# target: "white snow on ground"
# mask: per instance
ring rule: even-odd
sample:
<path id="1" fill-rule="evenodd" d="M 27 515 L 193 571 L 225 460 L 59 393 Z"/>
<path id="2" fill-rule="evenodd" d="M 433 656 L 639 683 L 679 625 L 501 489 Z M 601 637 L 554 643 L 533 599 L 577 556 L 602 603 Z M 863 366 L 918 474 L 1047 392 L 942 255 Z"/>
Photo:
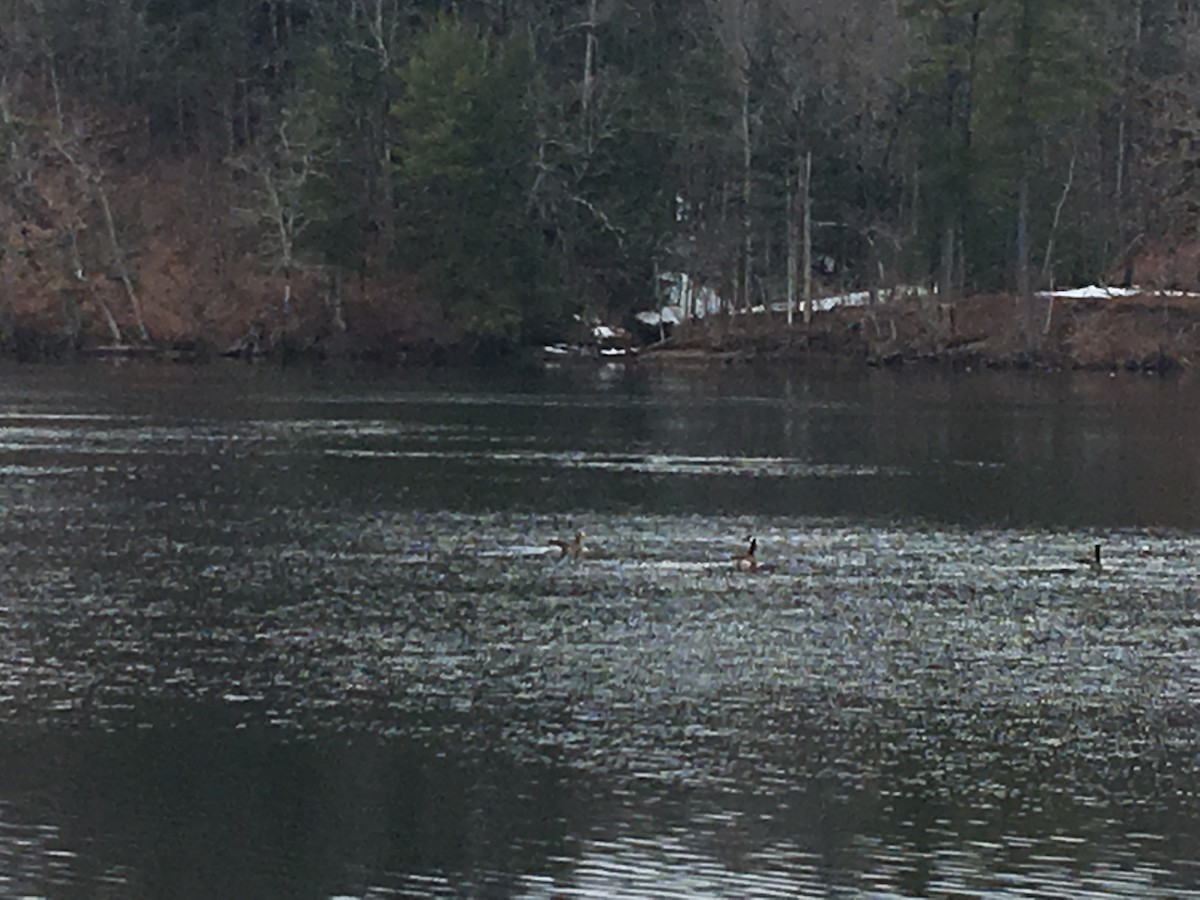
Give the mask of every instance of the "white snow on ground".
<path id="1" fill-rule="evenodd" d="M 1178 298 L 1185 297 L 1200 297 L 1199 293 L 1174 290 L 1163 290 L 1149 289 L 1135 286 L 1131 287 L 1117 287 L 1094 285 L 1064 290 L 1040 292 L 1038 296 L 1042 298 L 1083 299 L 1113 299 L 1141 295 Z"/>
<path id="2" fill-rule="evenodd" d="M 636 313 L 635 317 L 638 322 L 651 327 L 676 325 L 690 318 L 697 319 L 720 312 L 727 308 L 722 298 L 711 288 L 701 286 L 696 279 L 684 273 L 662 273 L 660 277 L 668 303 L 657 310 L 648 310 Z M 1038 292 L 1037 297 L 1044 299 L 1115 299 L 1141 295 L 1176 298 L 1187 297 L 1200 298 L 1200 292 L 1168 291 L 1130 287 L 1089 285 L 1077 288 Z M 929 294 L 929 289 L 921 287 L 902 286 L 877 292 L 859 291 L 812 299 L 813 312 L 824 312 L 840 307 L 860 307 L 876 302 L 883 304 L 897 297 L 908 297 Z M 601 342 L 618 338 L 623 334 L 620 330 L 597 322 L 591 329 L 593 339 Z M 570 348 L 564 343 L 544 347 L 546 357 L 560 357 L 583 352 L 581 347 Z M 608 357 L 624 356 L 629 351 L 620 347 L 600 348 L 600 355 Z M 775 301 L 770 304 L 770 312 L 781 314 L 787 313 L 787 301 Z M 751 308 L 748 313 L 759 314 L 767 312 L 767 306 L 759 304 Z M 798 316 L 802 313 L 802 301 L 796 300 L 795 312 Z M 746 309 L 729 310 L 734 315 L 746 314 Z"/>
<path id="3" fill-rule="evenodd" d="M 672 325 L 680 323 L 683 317 L 681 312 L 678 308 L 671 306 L 665 306 L 659 311 L 645 311 L 637 313 L 635 317 L 637 321 L 651 327 L 656 327 L 661 323 L 665 325 Z"/>
<path id="4" fill-rule="evenodd" d="M 1133 287 L 1128 288 L 1094 285 L 1071 289 L 1053 291 L 1039 292 L 1038 296 L 1044 298 L 1050 297 L 1068 299 L 1099 299 L 1127 297 L 1143 293 L 1141 289 Z"/>
<path id="5" fill-rule="evenodd" d="M 665 324 L 675 324 L 667 315 L 667 310 L 679 321 L 703 318 L 707 315 L 716 314 L 728 309 L 728 305 L 713 289 L 702 285 L 697 279 L 685 273 L 667 272 L 659 275 L 667 302 L 663 312 Z M 836 295 L 814 298 L 811 303 L 814 312 L 828 311 L 841 306 L 863 306 L 872 303 L 872 293 L 868 291 L 858 291 Z M 898 286 L 876 292 L 877 301 L 883 303 L 894 297 L 929 294 L 926 288 L 907 286 Z M 648 311 L 638 315 L 638 320 L 653 327 L 659 323 L 656 312 Z M 771 312 L 787 313 L 786 301 L 773 301 L 770 305 Z M 768 309 L 762 304 L 752 307 L 750 313 L 762 313 Z M 795 310 L 798 314 L 802 309 L 802 302 L 797 298 Z M 734 315 L 744 313 L 744 309 L 728 310 Z"/>
<path id="6" fill-rule="evenodd" d="M 744 309 L 729 309 L 723 298 L 711 288 L 702 285 L 699 280 L 685 273 L 667 272 L 659 275 L 667 303 L 659 311 L 649 310 L 636 314 L 638 321 L 648 326 L 671 325 L 690 319 L 698 319 L 725 311 L 737 316 L 748 312 Z M 931 292 L 925 287 L 899 286 L 875 292 L 858 291 L 812 299 L 813 312 L 824 312 L 840 307 L 860 307 L 876 302 L 884 304 L 895 298 L 927 295 Z M 1200 293 L 1177 291 L 1164 291 L 1135 287 L 1121 287 L 1091 285 L 1077 288 L 1041 292 L 1036 295 L 1043 299 L 1115 299 L 1139 295 L 1150 295 L 1164 297 L 1200 297 Z M 785 314 L 788 310 L 786 301 L 773 301 L 769 306 L 770 312 Z M 747 311 L 753 314 L 766 312 L 768 307 L 760 304 Z M 797 300 L 794 310 L 797 315 L 802 314 L 802 302 Z"/>
<path id="7" fill-rule="evenodd" d="M 812 299 L 812 308 L 814 312 L 828 311 L 841 306 L 848 306 L 855 307 L 870 304 L 872 297 L 871 291 L 860 291 L 844 294 Z M 787 301 L 777 301 L 771 304 L 772 312 L 787 313 Z M 803 307 L 801 301 L 797 299 L 795 307 L 796 313 L 800 313 Z M 763 310 L 761 306 L 754 308 L 755 313 Z"/>

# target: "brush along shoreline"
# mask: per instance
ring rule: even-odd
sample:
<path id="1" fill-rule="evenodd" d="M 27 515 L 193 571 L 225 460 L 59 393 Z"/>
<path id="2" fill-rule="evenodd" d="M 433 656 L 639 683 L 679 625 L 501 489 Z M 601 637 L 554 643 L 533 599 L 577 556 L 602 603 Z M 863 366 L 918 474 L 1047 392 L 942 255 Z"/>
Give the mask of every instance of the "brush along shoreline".
<path id="1" fill-rule="evenodd" d="M 1192 368 L 1200 359 L 1200 294 L 1095 288 L 1019 299 L 1007 294 L 980 294 L 944 303 L 928 295 L 889 298 L 886 302 L 834 306 L 816 311 L 806 325 L 797 314 L 789 327 L 786 314 L 778 310 L 709 315 L 703 319 L 673 324 L 663 339 L 647 334 L 648 343 L 616 358 L 598 348 L 592 359 L 641 365 L 765 362 L 795 365 L 828 359 L 876 367 L 937 363 L 959 368 L 1076 369 L 1165 373 Z M 339 332 L 294 315 L 287 321 L 262 323 L 237 338 L 200 332 L 166 340 L 107 345 L 94 337 L 66 334 L 59 324 L 43 321 L 0 321 L 0 355 L 24 361 L 88 358 L 125 358 L 201 362 L 220 357 L 276 360 L 338 359 L 412 367 L 451 365 L 480 361 L 528 360 L 538 349 L 509 347 L 406 325 L 390 330 L 375 321 L 365 334 L 351 327 Z"/>

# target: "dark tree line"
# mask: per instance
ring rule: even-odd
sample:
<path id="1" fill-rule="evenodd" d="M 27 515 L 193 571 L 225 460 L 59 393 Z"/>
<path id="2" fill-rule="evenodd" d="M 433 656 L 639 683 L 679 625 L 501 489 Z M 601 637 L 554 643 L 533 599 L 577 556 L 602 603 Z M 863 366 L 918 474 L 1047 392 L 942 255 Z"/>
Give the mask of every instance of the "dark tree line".
<path id="1" fill-rule="evenodd" d="M 992 289 L 1023 295 L 1042 286 L 1108 278 L 1148 242 L 1183 240 L 1193 229 L 1200 101 L 1200 11 L 1172 0 L 488 0 L 470 4 L 396 0 L 12 0 L 0 6 L 0 154 L 8 220 L 38 221 L 37 161 L 56 154 L 102 211 L 107 208 L 104 159 L 92 140 L 104 121 L 137 122 L 152 154 L 201 157 L 242 183 L 241 209 L 288 287 L 295 272 L 320 270 L 333 280 L 415 273 L 429 302 L 473 333 L 532 338 L 576 310 L 615 316 L 653 304 L 660 271 L 688 271 L 738 307 L 805 295 L 815 269 L 827 288 L 871 288 L 904 283 L 936 284 L 944 295 Z M 109 225 L 104 259 L 123 258 L 121 222 Z M 135 272 L 126 279 L 130 302 L 137 304 Z"/>

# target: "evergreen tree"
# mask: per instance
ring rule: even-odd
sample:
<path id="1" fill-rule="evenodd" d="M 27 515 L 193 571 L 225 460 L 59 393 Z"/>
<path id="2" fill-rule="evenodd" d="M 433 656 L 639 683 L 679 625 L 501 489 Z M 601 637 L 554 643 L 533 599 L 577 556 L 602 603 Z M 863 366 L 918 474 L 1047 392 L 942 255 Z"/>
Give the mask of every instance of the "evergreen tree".
<path id="1" fill-rule="evenodd" d="M 537 330 L 542 321 L 559 313 L 562 305 L 555 300 L 556 274 L 531 195 L 536 175 L 536 135 L 528 97 L 534 75 L 527 46 L 516 40 L 485 37 L 453 17 L 441 17 L 421 36 L 409 62 L 400 70 L 406 93 L 394 107 L 399 137 L 393 151 L 400 222 L 399 247 L 403 260 L 417 269 L 446 315 L 473 334 L 513 340 Z"/>
<path id="2" fill-rule="evenodd" d="M 978 288 L 1014 287 L 1024 295 L 1033 288 L 1035 252 L 1048 235 L 1073 154 L 1064 134 L 1082 134 L 1089 124 L 1080 112 L 1098 101 L 1105 87 L 1098 73 L 1102 61 L 1093 4 L 1066 0 L 916 0 L 906 9 L 922 35 L 922 60 L 914 69 L 914 127 L 925 213 L 937 232 L 926 230 L 922 245 L 939 263 L 941 285 L 964 284 Z"/>
<path id="3" fill-rule="evenodd" d="M 583 7 L 584 21 L 563 24 L 560 32 L 577 51 L 569 55 L 553 43 L 539 53 L 544 75 L 539 107 L 540 171 L 538 202 L 562 252 L 568 286 L 595 311 L 618 317 L 653 301 L 655 263 L 670 264 L 671 239 L 681 223 L 676 222 L 677 197 L 688 197 L 697 208 L 711 187 L 700 182 L 715 131 L 710 108 L 719 75 L 709 56 L 714 46 L 699 40 L 686 17 L 686 4 L 660 0 L 652 3 L 614 5 L 601 17 L 592 2 Z"/>
<path id="4" fill-rule="evenodd" d="M 971 230 L 975 218 L 973 193 L 980 189 L 974 134 L 980 63 L 980 36 L 983 19 L 988 10 L 987 0 L 915 0 L 905 8 L 919 35 L 919 55 L 912 74 L 913 101 L 909 121 L 916 144 L 917 173 L 914 191 L 921 200 L 921 225 L 915 233 L 918 253 L 937 265 L 937 282 L 943 297 L 953 294 L 965 275 L 966 233 Z"/>

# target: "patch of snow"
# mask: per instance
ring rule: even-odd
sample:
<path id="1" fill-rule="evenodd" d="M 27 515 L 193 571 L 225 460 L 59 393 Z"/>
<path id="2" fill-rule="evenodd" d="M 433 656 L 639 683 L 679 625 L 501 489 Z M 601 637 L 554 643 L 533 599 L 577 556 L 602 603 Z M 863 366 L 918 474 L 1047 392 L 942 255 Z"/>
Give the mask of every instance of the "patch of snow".
<path id="1" fill-rule="evenodd" d="M 846 294 L 814 299 L 813 304 L 814 311 L 826 311 L 843 306 L 857 307 L 869 304 L 872 300 L 872 294 L 867 291 L 860 291 Z"/>
<path id="2" fill-rule="evenodd" d="M 720 296 L 710 288 L 701 286 L 697 280 L 686 273 L 676 272 L 665 272 L 659 276 L 669 303 L 668 307 L 678 315 L 679 321 L 703 318 L 708 315 L 719 313 L 728 308 Z M 844 306 L 864 306 L 872 302 L 872 291 L 856 291 L 837 295 L 815 298 L 811 301 L 813 312 L 827 311 Z M 875 292 L 874 296 L 878 302 L 883 303 L 893 298 L 929 294 L 928 288 L 900 285 Z M 774 301 L 769 304 L 770 311 L 778 313 L 787 313 L 786 301 Z M 654 317 L 653 312 L 638 315 L 638 320 L 651 325 L 658 325 L 657 318 L 643 318 L 643 316 Z M 750 313 L 762 313 L 768 309 L 763 304 L 751 308 Z M 796 312 L 802 311 L 802 302 L 797 299 L 795 308 Z M 734 315 L 747 312 L 743 309 L 729 310 Z"/>
<path id="3" fill-rule="evenodd" d="M 1037 296 L 1041 298 L 1084 299 L 1113 299 L 1141 295 L 1171 298 L 1193 298 L 1200 297 L 1200 293 L 1177 290 L 1163 290 L 1149 289 L 1136 286 L 1128 287 L 1117 287 L 1094 285 L 1084 287 L 1055 291 L 1040 292 Z"/>
<path id="4" fill-rule="evenodd" d="M 1132 287 L 1128 288 L 1093 285 L 1084 287 L 1055 291 L 1041 292 L 1037 295 L 1043 298 L 1082 299 L 1109 299 L 1133 296 L 1144 292 L 1140 288 Z"/>
<path id="5" fill-rule="evenodd" d="M 850 306 L 854 307 L 868 305 L 871 301 L 871 292 L 865 291 L 858 291 L 845 294 L 812 299 L 812 308 L 814 312 L 828 311 L 841 306 Z M 778 301 L 771 304 L 772 312 L 787 313 L 787 301 Z M 803 308 L 803 302 L 798 299 L 795 306 L 795 312 L 800 313 Z M 754 310 L 759 312 L 761 307 Z"/>
<path id="6" fill-rule="evenodd" d="M 645 311 L 635 314 L 635 320 L 650 327 L 657 327 L 661 323 L 665 325 L 672 325 L 679 324 L 682 320 L 682 312 L 675 307 L 671 306 L 665 306 L 659 311 Z"/>
<path id="7" fill-rule="evenodd" d="M 592 336 L 598 340 L 605 340 L 617 337 L 617 332 L 609 326 L 601 324 L 592 327 Z"/>

